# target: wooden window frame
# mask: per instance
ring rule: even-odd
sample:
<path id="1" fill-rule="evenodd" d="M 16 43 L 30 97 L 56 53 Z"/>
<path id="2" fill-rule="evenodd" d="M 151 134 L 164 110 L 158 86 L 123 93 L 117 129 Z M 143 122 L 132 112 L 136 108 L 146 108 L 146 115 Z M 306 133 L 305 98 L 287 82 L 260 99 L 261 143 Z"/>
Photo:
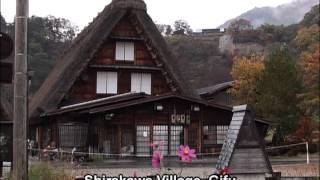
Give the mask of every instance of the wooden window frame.
<path id="1" fill-rule="evenodd" d="M 110 95 L 118 94 L 118 81 L 119 77 L 118 76 L 118 72 L 110 71 L 97 71 L 96 80 L 96 94 L 101 95 L 111 94 Z M 106 87 L 105 86 L 104 92 L 100 91 L 97 90 L 101 88 L 97 87 L 99 86 L 99 74 L 105 75 L 105 79 L 103 81 L 105 80 L 106 82 L 104 83 Z M 111 79 L 108 79 L 112 76 L 114 76 L 114 74 L 116 78 L 115 81 Z M 111 84 L 115 84 L 115 87 L 109 88 Z"/>
<path id="2" fill-rule="evenodd" d="M 152 74 L 150 73 L 132 73 L 131 76 L 131 92 L 143 92 L 150 95 L 152 94 Z M 147 85 L 148 90 L 145 90 L 143 89 L 144 85 L 144 77 L 147 78 L 148 82 L 146 82 L 150 85 Z M 138 85 L 134 85 L 133 83 L 138 79 L 139 80 L 135 83 L 138 83 Z M 138 77 L 134 80 L 134 76 Z M 137 88 L 135 87 L 140 86 Z"/>
<path id="3" fill-rule="evenodd" d="M 134 62 L 135 60 L 135 44 L 134 42 L 116 41 L 115 50 L 115 61 L 120 62 Z M 126 54 L 131 54 L 127 56 Z M 119 52 L 119 51 L 123 51 L 124 52 Z M 128 52 L 131 51 L 131 53 Z"/>

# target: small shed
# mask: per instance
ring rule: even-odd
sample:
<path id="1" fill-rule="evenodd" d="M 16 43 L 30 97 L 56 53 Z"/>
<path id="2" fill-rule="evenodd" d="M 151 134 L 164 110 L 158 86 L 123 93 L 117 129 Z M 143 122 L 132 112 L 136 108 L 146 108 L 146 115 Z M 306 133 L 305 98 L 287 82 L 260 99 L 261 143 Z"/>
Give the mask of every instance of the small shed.
<path id="1" fill-rule="evenodd" d="M 268 177 L 272 176 L 272 167 L 269 160 L 265 150 L 265 146 L 263 140 L 259 134 L 254 121 L 254 116 L 251 110 L 245 105 L 240 106 L 235 106 L 233 109 L 233 116 L 229 128 L 227 135 L 227 138 L 223 145 L 216 168 L 218 169 L 222 169 L 226 167 L 230 168 L 230 174 L 238 179 L 264 179 Z"/>

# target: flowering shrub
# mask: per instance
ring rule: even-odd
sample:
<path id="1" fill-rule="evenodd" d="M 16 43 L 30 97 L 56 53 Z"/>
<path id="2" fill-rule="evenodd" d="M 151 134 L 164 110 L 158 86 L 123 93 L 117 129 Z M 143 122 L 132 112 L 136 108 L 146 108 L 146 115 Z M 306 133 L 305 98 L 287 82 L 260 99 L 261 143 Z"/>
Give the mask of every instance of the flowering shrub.
<path id="1" fill-rule="evenodd" d="M 161 164 L 162 159 L 163 161 L 163 156 L 161 151 L 160 151 L 159 147 L 165 143 L 163 142 L 158 143 L 160 144 L 156 143 L 151 143 L 151 145 L 150 145 L 153 149 L 153 153 L 151 163 L 152 163 L 152 167 L 155 168 L 159 168 Z"/>
<path id="2" fill-rule="evenodd" d="M 229 167 L 225 167 L 219 171 L 219 174 L 222 175 L 226 175 L 230 173 L 230 168 Z"/>
<path id="3" fill-rule="evenodd" d="M 154 151 L 152 157 L 152 167 L 155 168 L 159 168 L 162 160 L 163 158 L 163 156 L 161 152 L 159 151 Z"/>
<path id="4" fill-rule="evenodd" d="M 195 158 L 196 157 L 195 150 L 196 149 L 190 149 L 188 145 L 180 145 L 179 149 L 178 150 L 178 156 L 180 156 L 181 160 L 185 162 L 191 162 L 192 158 Z"/>

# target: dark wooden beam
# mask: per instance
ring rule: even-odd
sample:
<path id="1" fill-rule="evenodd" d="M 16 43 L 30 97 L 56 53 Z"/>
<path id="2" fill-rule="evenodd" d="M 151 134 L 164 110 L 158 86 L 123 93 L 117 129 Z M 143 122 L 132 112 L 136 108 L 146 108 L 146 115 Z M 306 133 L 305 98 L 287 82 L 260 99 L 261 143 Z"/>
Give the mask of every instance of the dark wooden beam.
<path id="1" fill-rule="evenodd" d="M 156 67 L 140 66 L 136 66 L 120 65 L 98 65 L 92 64 L 94 65 L 88 65 L 92 68 L 97 68 L 114 69 L 122 69 L 139 70 L 144 70 L 157 71 L 161 71 L 161 68 Z"/>
<path id="2" fill-rule="evenodd" d="M 115 36 L 111 36 L 110 39 L 120 40 L 127 41 L 143 41 L 144 39 L 140 37 L 125 37 Z"/>

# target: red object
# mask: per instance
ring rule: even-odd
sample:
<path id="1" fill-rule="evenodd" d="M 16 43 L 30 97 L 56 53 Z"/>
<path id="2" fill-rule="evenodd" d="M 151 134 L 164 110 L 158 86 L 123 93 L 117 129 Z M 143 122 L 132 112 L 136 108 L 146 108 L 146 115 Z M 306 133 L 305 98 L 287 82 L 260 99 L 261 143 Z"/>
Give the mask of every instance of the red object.
<path id="1" fill-rule="evenodd" d="M 159 168 L 160 166 L 161 161 L 163 158 L 163 156 L 161 152 L 159 151 L 154 151 L 153 155 L 152 156 L 152 167 L 155 168 Z"/>
<path id="2" fill-rule="evenodd" d="M 221 176 L 222 175 L 226 175 L 230 173 L 230 168 L 226 167 L 225 167 L 221 170 L 220 171 Z"/>

